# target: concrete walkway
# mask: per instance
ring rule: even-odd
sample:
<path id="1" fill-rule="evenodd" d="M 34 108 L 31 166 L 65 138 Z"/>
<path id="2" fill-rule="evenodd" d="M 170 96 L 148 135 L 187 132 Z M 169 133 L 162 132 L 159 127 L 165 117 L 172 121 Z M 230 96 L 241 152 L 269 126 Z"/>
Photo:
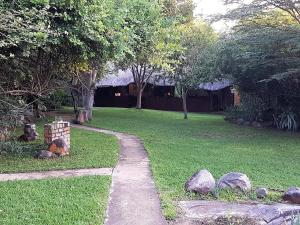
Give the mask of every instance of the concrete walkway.
<path id="1" fill-rule="evenodd" d="M 98 168 L 96 169 L 83 169 L 63 170 L 52 171 L 36 172 L 20 173 L 0 174 L 0 182 L 3 181 L 24 180 L 36 180 L 50 178 L 74 177 L 85 176 L 108 176 L 112 175 L 113 168 Z"/>
<path id="2" fill-rule="evenodd" d="M 160 202 L 159 197 L 154 184 L 149 164 L 149 159 L 142 143 L 137 137 L 130 135 L 106 130 L 91 128 L 77 125 L 73 125 L 73 127 L 82 129 L 114 135 L 119 139 L 121 149 L 119 162 L 113 172 L 112 179 L 112 184 L 109 203 L 105 225 L 165 225 L 167 224 L 161 212 Z"/>

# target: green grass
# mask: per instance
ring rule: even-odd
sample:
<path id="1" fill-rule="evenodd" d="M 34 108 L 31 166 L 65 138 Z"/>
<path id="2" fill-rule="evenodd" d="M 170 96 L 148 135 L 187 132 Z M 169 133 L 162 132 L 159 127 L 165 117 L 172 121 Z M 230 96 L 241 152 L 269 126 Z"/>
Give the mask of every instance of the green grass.
<path id="1" fill-rule="evenodd" d="M 34 159 L 33 157 L 35 150 L 35 144 L 43 143 L 43 125 L 45 121 L 40 121 L 38 124 L 38 132 L 40 135 L 40 140 L 30 145 L 32 147 L 32 151 L 22 155 L 0 155 L 0 173 L 14 172 L 37 171 L 80 168 L 90 168 L 113 167 L 116 165 L 118 158 L 119 147 L 117 139 L 115 137 L 108 135 L 99 133 L 72 128 L 71 131 L 71 147 L 70 156 L 66 156 L 58 159 L 48 160 L 42 160 Z"/>
<path id="2" fill-rule="evenodd" d="M 24 181 L 0 182 L 0 224 L 7 225 L 18 225 L 22 224 L 39 225 L 98 225 L 103 224 L 108 199 L 111 177 L 95 177 L 86 177 L 63 179 L 51 179 L 35 181 Z"/>
<path id="3" fill-rule="evenodd" d="M 205 168 L 212 172 L 216 179 L 228 172 L 235 171 L 247 174 L 251 180 L 254 187 L 261 186 L 278 189 L 285 189 L 291 186 L 300 186 L 300 135 L 286 132 L 279 132 L 274 130 L 258 129 L 230 124 L 224 121 L 222 115 L 190 114 L 189 120 L 183 120 L 182 113 L 145 110 L 139 111 L 132 109 L 105 109 L 94 110 L 94 118 L 90 125 L 97 127 L 105 128 L 137 135 L 143 140 L 149 155 L 154 177 L 162 198 L 164 213 L 168 218 L 173 218 L 176 212 L 173 201 L 190 198 L 184 191 L 184 183 L 195 171 Z"/>

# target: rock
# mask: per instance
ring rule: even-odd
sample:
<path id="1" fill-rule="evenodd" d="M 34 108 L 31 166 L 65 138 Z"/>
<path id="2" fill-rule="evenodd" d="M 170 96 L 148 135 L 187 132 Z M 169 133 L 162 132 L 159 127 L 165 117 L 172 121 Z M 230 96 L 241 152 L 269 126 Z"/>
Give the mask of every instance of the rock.
<path id="1" fill-rule="evenodd" d="M 86 118 L 84 117 L 86 117 L 83 110 L 79 110 L 77 114 L 76 115 L 75 123 L 77 124 L 81 124 L 81 125 L 85 123 L 86 122 Z"/>
<path id="2" fill-rule="evenodd" d="M 243 122 L 243 125 L 246 126 L 250 126 L 251 124 L 251 122 L 247 121 Z"/>
<path id="3" fill-rule="evenodd" d="M 42 159 L 53 159 L 58 157 L 57 155 L 49 151 L 44 150 L 40 150 L 42 151 L 38 151 L 35 155 L 35 158 Z"/>
<path id="4" fill-rule="evenodd" d="M 257 188 L 256 191 L 256 196 L 259 198 L 263 198 L 267 197 L 268 193 L 268 189 L 264 188 Z"/>
<path id="5" fill-rule="evenodd" d="M 208 194 L 208 193 L 213 191 L 215 187 L 215 180 L 211 173 L 207 170 L 201 170 L 196 173 L 186 182 L 185 187 L 186 191 L 195 192 L 201 194 Z"/>
<path id="6" fill-rule="evenodd" d="M 273 127 L 274 123 L 273 125 L 273 121 L 264 121 L 266 122 L 262 122 L 260 123 L 262 127 L 268 127 L 266 128 L 270 127 Z"/>
<path id="7" fill-rule="evenodd" d="M 260 128 L 261 127 L 262 127 L 261 123 L 256 121 L 253 121 L 251 125 L 254 127 Z"/>
<path id="8" fill-rule="evenodd" d="M 288 201 L 294 204 L 300 204 L 300 188 L 296 187 L 292 187 L 290 188 L 289 188 L 287 192 L 285 192 L 283 196 L 283 200 Z"/>
<path id="9" fill-rule="evenodd" d="M 244 119 L 240 118 L 241 119 L 237 119 L 236 122 L 237 124 L 242 125 L 244 123 Z"/>
<path id="10" fill-rule="evenodd" d="M 83 115 L 85 122 L 89 121 L 88 115 L 88 111 L 84 110 L 83 111 Z"/>
<path id="11" fill-rule="evenodd" d="M 53 141 L 49 144 L 48 148 L 48 152 L 49 151 L 56 154 L 60 156 L 67 155 L 69 154 L 69 150 L 67 145 L 65 141 L 62 139 L 57 139 Z"/>
<path id="12" fill-rule="evenodd" d="M 250 191 L 251 189 L 251 183 L 248 177 L 244 174 L 236 172 L 232 172 L 222 176 L 219 180 L 217 184 L 217 187 L 220 189 L 225 189 L 227 188 L 235 190 L 239 190 L 245 192 Z"/>
<path id="13" fill-rule="evenodd" d="M 35 124 L 25 124 L 24 127 L 24 134 L 19 137 L 18 140 L 18 141 L 22 141 L 27 142 L 34 141 L 38 139 L 38 133 L 36 132 L 36 128 Z"/>

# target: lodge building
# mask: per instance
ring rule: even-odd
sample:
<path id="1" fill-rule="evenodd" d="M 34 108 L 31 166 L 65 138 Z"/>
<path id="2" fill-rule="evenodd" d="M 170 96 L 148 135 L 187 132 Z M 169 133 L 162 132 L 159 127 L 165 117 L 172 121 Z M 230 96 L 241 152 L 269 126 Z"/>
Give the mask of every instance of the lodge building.
<path id="1" fill-rule="evenodd" d="M 110 74 L 103 79 L 97 82 L 97 88 L 95 94 L 95 107 L 118 107 L 131 108 L 136 106 L 136 99 L 137 93 L 133 77 L 130 70 L 124 71 L 119 70 L 118 75 Z M 225 80 L 212 83 L 199 84 L 199 88 L 192 90 L 190 90 L 187 99 L 187 103 L 188 111 L 193 112 L 208 112 L 221 111 L 234 104 L 234 95 L 232 92 L 232 87 L 229 81 Z M 174 84 L 164 79 L 158 78 L 154 76 L 148 83 L 143 93 L 142 102 L 142 108 L 173 111 L 182 111 L 182 102 L 181 98 L 176 96 L 176 90 Z"/>

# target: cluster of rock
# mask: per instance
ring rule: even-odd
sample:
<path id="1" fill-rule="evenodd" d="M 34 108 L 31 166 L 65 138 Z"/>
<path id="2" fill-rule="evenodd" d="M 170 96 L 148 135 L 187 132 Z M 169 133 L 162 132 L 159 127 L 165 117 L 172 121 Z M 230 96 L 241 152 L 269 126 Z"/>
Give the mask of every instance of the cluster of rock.
<path id="1" fill-rule="evenodd" d="M 216 182 L 212 174 L 207 170 L 201 170 L 193 174 L 185 184 L 186 191 L 191 192 L 202 194 L 214 193 L 215 190 L 229 189 L 235 191 L 250 192 L 252 188 L 250 180 L 246 175 L 241 173 L 235 172 L 228 173 L 224 175 Z M 289 189 L 285 192 L 283 196 L 283 200 L 296 204 L 300 204 L 300 189 L 295 187 Z M 264 188 L 257 188 L 256 191 L 256 196 L 259 198 L 264 198 L 268 196 L 268 189 Z"/>
<path id="2" fill-rule="evenodd" d="M 228 188 L 241 191 L 246 192 L 251 190 L 251 184 L 249 179 L 245 174 L 233 172 L 224 175 L 216 182 L 212 174 L 207 170 L 201 170 L 196 173 L 186 182 L 185 187 L 186 190 L 191 192 L 195 192 L 201 194 L 207 194 L 213 192 L 216 188 L 219 189 L 224 189 Z"/>
<path id="3" fill-rule="evenodd" d="M 24 129 L 24 134 L 19 137 L 18 140 L 20 141 L 29 142 L 34 141 L 38 139 L 38 133 L 37 133 L 35 124 L 25 124 Z"/>

